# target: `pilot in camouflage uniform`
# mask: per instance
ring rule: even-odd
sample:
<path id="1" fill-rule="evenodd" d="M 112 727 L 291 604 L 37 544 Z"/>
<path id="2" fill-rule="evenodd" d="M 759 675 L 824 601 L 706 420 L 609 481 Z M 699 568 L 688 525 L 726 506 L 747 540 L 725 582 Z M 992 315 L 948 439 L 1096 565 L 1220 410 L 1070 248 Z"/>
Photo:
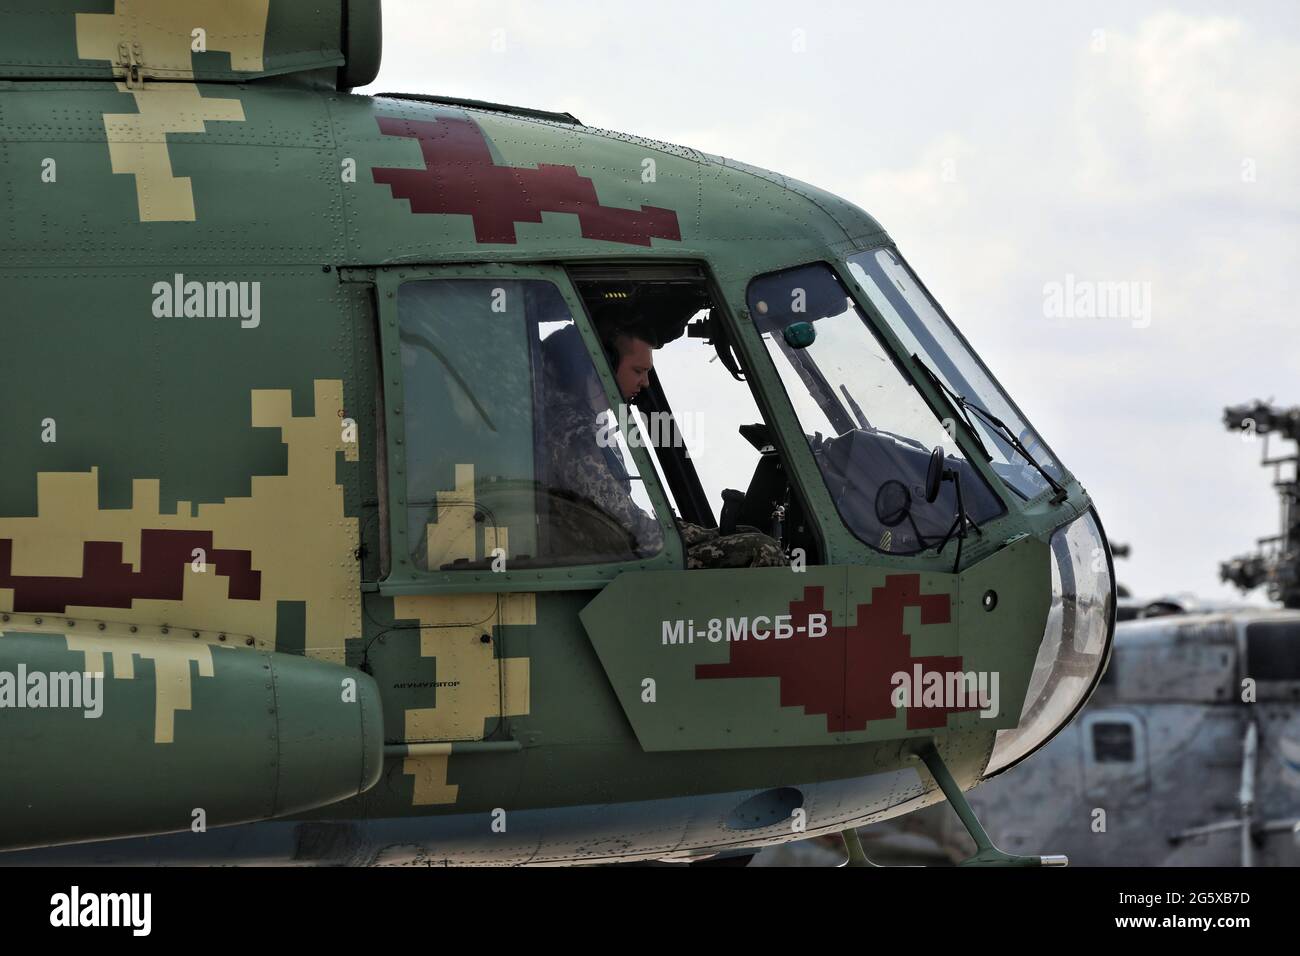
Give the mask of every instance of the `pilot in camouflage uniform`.
<path id="1" fill-rule="evenodd" d="M 552 494 L 550 517 L 553 540 L 571 555 L 583 555 L 593 560 L 626 560 L 655 553 L 662 549 L 663 538 L 659 523 L 631 498 L 631 482 L 616 441 L 617 428 L 610 419 L 596 373 L 574 375 L 578 360 L 556 360 L 561 349 L 583 348 L 582 359 L 588 369 L 591 365 L 575 329 L 551 336 L 557 339 L 571 332 L 570 341 L 550 343 L 547 382 L 548 406 L 545 414 L 548 484 Z M 752 529 L 729 535 L 677 519 L 677 524 L 686 552 L 688 569 L 788 566 L 788 560 L 776 539 Z M 609 343 L 620 355 L 619 388 L 629 402 L 642 387 L 635 374 L 629 374 L 628 360 L 617 339 L 631 337 L 642 346 L 639 354 L 648 356 L 648 343 L 634 336 L 622 336 Z"/>
<path id="2" fill-rule="evenodd" d="M 550 510 L 551 532 L 557 548 L 595 560 L 624 560 L 653 554 L 662 550 L 663 536 L 659 522 L 640 508 L 631 498 L 631 483 L 617 446 L 601 447 L 602 426 L 589 402 L 567 400 L 546 409 L 546 443 L 548 459 L 548 483 L 552 498 Z"/>

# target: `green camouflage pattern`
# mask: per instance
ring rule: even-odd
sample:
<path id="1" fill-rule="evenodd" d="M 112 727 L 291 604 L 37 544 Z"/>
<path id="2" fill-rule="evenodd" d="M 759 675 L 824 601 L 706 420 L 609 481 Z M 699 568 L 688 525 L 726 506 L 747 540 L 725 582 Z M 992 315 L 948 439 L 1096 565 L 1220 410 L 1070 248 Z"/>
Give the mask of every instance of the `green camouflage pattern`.
<path id="1" fill-rule="evenodd" d="M 210 52 L 174 56 L 146 43 L 143 77 L 85 52 L 104 49 L 102 16 L 167 6 L 164 2 L 2 2 L 0 160 L 13 175 L 0 196 L 6 414 L 0 421 L 0 666 L 104 672 L 102 717 L 0 709 L 0 758 L 12 770 L 0 801 L 0 847 L 191 831 L 199 807 L 211 826 L 282 817 L 326 821 L 474 819 L 483 840 L 464 860 L 523 861 L 537 852 L 493 842 L 492 814 L 622 805 L 865 780 L 870 793 L 808 820 L 808 834 L 941 799 L 910 748 L 932 739 L 963 788 L 978 782 L 999 729 L 1015 723 L 1048 614 L 1048 536 L 1089 508 L 1087 493 L 1069 476 L 1065 504 L 1019 500 L 976 462 L 1008 507 L 967 542 L 957 575 L 951 554 L 887 555 L 856 540 L 840 519 L 743 303 L 754 276 L 892 244 L 879 224 L 856 206 L 796 180 L 684 147 L 499 109 L 346 94 L 335 75 L 348 64 L 340 3 L 247 3 L 254 26 L 208 30 Z M 822 566 L 693 571 L 659 483 L 646 480 L 665 543 L 643 561 L 560 569 L 423 571 L 410 560 L 423 547 L 481 563 L 513 522 L 482 521 L 473 460 L 447 460 L 427 542 L 410 539 L 400 476 L 406 462 L 395 294 L 404 282 L 450 276 L 553 281 L 578 317 L 583 308 L 560 263 L 705 263 L 725 301 L 733 338 L 774 431 L 790 437 L 787 468 L 803 490 L 824 551 Z M 916 654 L 965 658 L 967 668 L 1001 671 L 1004 714 L 994 722 L 959 713 L 933 727 L 908 729 L 906 713 L 828 735 L 825 718 L 780 701 L 772 678 L 703 679 L 688 666 L 725 663 L 725 656 L 683 656 L 657 671 L 661 619 L 783 613 L 812 586 L 821 587 L 836 626 L 848 627 L 889 581 L 910 576 L 951 604 L 951 618 L 913 631 Z M 431 156 L 452 147 L 497 190 L 467 195 L 418 186 Z M 712 832 L 663 845 L 629 842 L 553 852 L 554 859 L 653 857 L 727 842 Z M 780 821 L 731 841 L 769 842 L 800 837 Z M 222 5 L 193 3 L 169 12 L 183 40 L 186 9 L 203 18 Z M 994 615 L 978 607 L 979 596 L 995 586 L 1003 597 Z M 656 705 L 641 703 L 642 679 L 658 676 Z M 632 451 L 642 476 L 655 474 L 643 448 Z M 485 378 L 510 355 L 485 352 Z M 579 330 L 594 356 L 601 348 L 585 320 Z M 408 841 L 433 854 L 429 829 Z M 74 791 L 104 805 L 89 813 Z"/>

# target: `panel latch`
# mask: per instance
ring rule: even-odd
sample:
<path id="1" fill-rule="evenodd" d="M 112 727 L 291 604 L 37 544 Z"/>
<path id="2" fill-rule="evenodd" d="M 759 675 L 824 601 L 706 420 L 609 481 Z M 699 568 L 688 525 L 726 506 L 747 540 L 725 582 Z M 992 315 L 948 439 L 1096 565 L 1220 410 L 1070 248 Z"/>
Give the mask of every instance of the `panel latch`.
<path id="1" fill-rule="evenodd" d="M 128 90 L 143 90 L 145 82 L 145 71 L 140 43 L 136 41 L 131 42 L 121 41 L 118 45 L 118 61 L 117 66 L 122 72 Z"/>

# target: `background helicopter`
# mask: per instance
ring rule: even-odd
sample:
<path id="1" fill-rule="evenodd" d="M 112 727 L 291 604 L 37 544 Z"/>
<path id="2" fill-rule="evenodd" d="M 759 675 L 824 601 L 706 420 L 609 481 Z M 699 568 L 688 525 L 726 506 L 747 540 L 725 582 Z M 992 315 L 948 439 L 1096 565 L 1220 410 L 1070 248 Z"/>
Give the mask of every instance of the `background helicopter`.
<path id="1" fill-rule="evenodd" d="M 968 795 L 992 838 L 1003 848 L 1050 844 L 1067 853 L 1075 866 L 1292 866 L 1300 863 L 1295 827 L 1300 823 L 1300 592 L 1295 585 L 1300 567 L 1300 527 L 1296 520 L 1296 451 L 1270 455 L 1268 436 L 1291 442 L 1300 441 L 1300 409 L 1257 403 L 1225 409 L 1227 429 L 1264 436 L 1262 463 L 1273 470 L 1273 485 L 1280 497 L 1281 532 L 1259 540 L 1260 552 L 1221 564 L 1222 578 L 1247 591 L 1263 585 L 1282 608 L 1224 607 L 1177 595 L 1153 600 L 1121 599 L 1114 653 L 1098 690 L 1076 720 L 1029 761 Z M 948 808 L 936 807 L 862 831 L 863 842 L 873 859 L 901 863 L 963 860 L 971 845 Z"/>

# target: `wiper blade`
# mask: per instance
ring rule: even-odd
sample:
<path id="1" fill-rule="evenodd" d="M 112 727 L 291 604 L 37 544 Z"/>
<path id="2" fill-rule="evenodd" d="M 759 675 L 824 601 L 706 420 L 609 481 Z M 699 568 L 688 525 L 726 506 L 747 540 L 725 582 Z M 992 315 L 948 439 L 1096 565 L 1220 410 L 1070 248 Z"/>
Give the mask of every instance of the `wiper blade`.
<path id="1" fill-rule="evenodd" d="M 987 459 L 992 460 L 970 418 L 968 412 L 974 412 L 999 431 L 1004 438 L 1020 456 L 1036 470 L 1053 490 L 1052 505 L 1058 505 L 1066 500 L 1068 493 L 1061 484 L 1050 475 L 1031 454 L 1014 432 L 1003 421 L 974 402 L 950 389 L 915 352 L 912 358 L 936 386 L 943 391 L 962 412 L 965 419 Z"/>
<path id="2" fill-rule="evenodd" d="M 912 358 L 919 368 L 925 373 L 932 383 L 945 397 L 966 422 L 970 431 L 986 460 L 992 462 L 992 456 L 985 445 L 967 410 L 966 399 L 949 389 L 946 385 L 928 365 L 914 352 Z"/>
<path id="3" fill-rule="evenodd" d="M 998 418 L 974 403 L 962 398 L 965 405 L 999 429 L 1018 454 L 1038 472 L 1054 491 L 1051 504 L 1058 505 L 1066 500 L 1068 493 L 1063 486 L 1050 475 L 1031 454 L 1010 428 Z"/>

